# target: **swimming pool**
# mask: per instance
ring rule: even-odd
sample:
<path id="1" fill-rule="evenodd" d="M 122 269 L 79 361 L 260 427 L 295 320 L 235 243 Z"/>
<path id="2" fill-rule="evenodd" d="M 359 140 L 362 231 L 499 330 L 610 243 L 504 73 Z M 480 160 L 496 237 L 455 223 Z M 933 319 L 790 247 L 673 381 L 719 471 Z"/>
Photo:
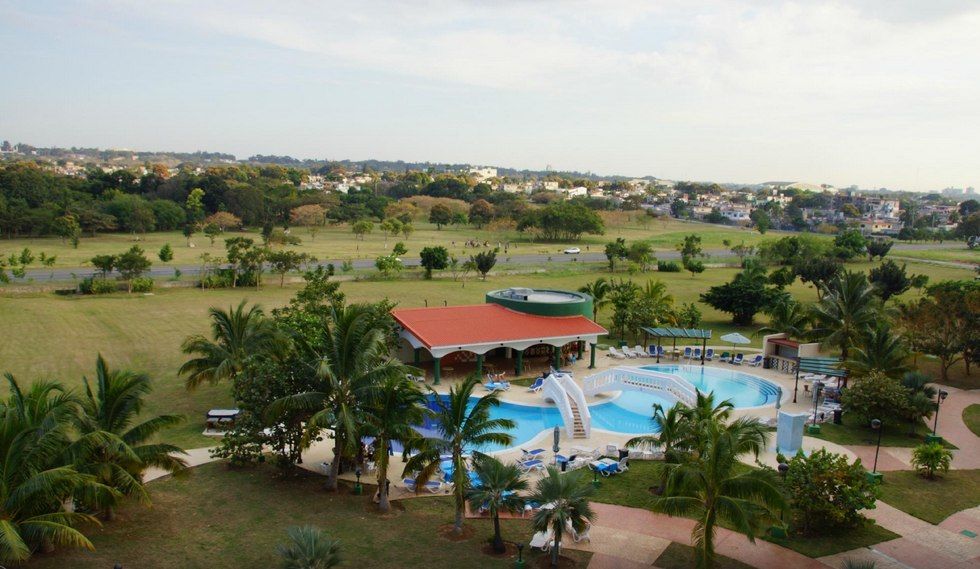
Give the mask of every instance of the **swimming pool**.
<path id="1" fill-rule="evenodd" d="M 779 395 L 778 386 L 761 378 L 735 370 L 708 367 L 662 364 L 641 367 L 654 371 L 673 374 L 690 383 L 703 392 L 715 392 L 717 401 L 731 399 L 737 408 L 761 406 L 774 403 Z M 589 405 L 593 428 L 623 434 L 646 434 L 658 432 L 658 427 L 651 421 L 652 407 L 656 402 L 666 407 L 674 405 L 674 400 L 659 394 L 642 391 L 623 391 L 611 400 Z M 492 445 L 478 450 L 488 452 L 524 446 L 543 432 L 565 426 L 557 407 L 526 405 L 502 401 L 500 405 L 491 409 L 491 417 L 511 419 L 517 424 L 510 432 L 515 441 L 509 446 Z M 432 423 L 428 421 L 419 430 L 428 436 L 435 435 Z M 475 404 L 478 398 L 473 396 L 470 401 L 470 407 Z M 430 407 L 435 405 L 435 401 L 430 401 Z"/>

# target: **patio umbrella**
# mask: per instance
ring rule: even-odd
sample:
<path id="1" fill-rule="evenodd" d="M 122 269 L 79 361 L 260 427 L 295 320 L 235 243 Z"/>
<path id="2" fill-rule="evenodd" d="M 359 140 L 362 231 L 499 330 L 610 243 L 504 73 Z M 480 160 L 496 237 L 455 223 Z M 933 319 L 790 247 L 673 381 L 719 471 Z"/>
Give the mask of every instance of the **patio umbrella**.
<path id="1" fill-rule="evenodd" d="M 735 353 L 734 352 L 736 344 L 750 344 L 751 340 L 739 333 L 735 332 L 736 333 L 731 333 L 721 336 L 720 340 L 724 342 L 731 343 L 733 347 L 733 350 L 730 361 L 733 362 L 734 361 Z"/>

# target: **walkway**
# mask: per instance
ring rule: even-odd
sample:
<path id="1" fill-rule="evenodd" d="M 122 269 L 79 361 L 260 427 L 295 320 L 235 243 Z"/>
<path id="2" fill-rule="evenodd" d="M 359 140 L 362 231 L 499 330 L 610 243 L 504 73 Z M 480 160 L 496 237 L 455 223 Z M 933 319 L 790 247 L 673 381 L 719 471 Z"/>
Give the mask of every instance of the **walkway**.
<path id="1" fill-rule="evenodd" d="M 962 419 L 962 415 L 965 408 L 972 404 L 980 404 L 980 390 L 965 390 L 944 386 L 942 388 L 949 392 L 949 396 L 941 406 L 940 410 L 937 434 L 957 446 L 959 450 L 954 452 L 954 458 L 951 467 L 955 469 L 980 469 L 980 440 L 965 424 Z"/>
<path id="2" fill-rule="evenodd" d="M 187 450 L 187 455 L 182 457 L 185 459 L 189 468 L 198 466 L 218 460 L 211 457 L 210 452 L 213 447 L 200 448 Z M 145 471 L 143 478 L 144 482 L 148 482 L 169 475 L 169 472 L 159 468 L 151 467 Z"/>

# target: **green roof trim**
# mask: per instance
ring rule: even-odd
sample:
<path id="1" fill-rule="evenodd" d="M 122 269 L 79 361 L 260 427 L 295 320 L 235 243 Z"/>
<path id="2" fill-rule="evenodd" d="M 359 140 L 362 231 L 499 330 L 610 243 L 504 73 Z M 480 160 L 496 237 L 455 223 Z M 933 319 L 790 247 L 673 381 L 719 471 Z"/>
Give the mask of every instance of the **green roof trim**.
<path id="1" fill-rule="evenodd" d="M 808 373 L 817 373 L 840 378 L 847 377 L 847 370 L 841 367 L 842 363 L 839 358 L 825 357 L 800 357 L 798 365 L 798 371 Z"/>
<path id="2" fill-rule="evenodd" d="M 711 339 L 712 335 L 712 331 L 707 329 L 688 329 L 678 328 L 656 327 L 641 327 L 641 330 L 654 337 L 669 338 Z"/>

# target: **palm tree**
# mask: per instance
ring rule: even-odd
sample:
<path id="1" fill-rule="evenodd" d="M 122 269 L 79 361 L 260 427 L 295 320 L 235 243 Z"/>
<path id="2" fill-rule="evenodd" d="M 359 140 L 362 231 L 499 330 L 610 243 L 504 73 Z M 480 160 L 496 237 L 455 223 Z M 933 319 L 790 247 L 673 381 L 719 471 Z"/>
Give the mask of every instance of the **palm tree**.
<path id="1" fill-rule="evenodd" d="M 802 338 L 806 336 L 810 323 L 810 307 L 794 300 L 790 297 L 783 297 L 780 301 L 775 303 L 766 313 L 770 319 L 769 325 L 761 328 L 757 331 L 757 335 L 785 333 L 789 338 Z"/>
<path id="2" fill-rule="evenodd" d="M 390 443 L 396 440 L 408 443 L 421 435 L 412 427 L 421 424 L 428 413 L 425 394 L 411 381 L 405 375 L 393 375 L 384 379 L 383 383 L 372 390 L 363 416 L 365 433 L 375 437 L 374 444 L 375 452 L 374 457 L 377 473 L 379 510 L 387 513 L 390 508 L 387 482 L 390 457 L 388 450 Z"/>
<path id="3" fill-rule="evenodd" d="M 271 418 L 287 412 L 305 411 L 314 413 L 307 423 L 306 439 L 312 439 L 321 429 L 334 429 L 334 458 L 331 462 L 331 472 L 326 487 L 331 490 L 337 490 L 341 458 L 352 453 L 359 440 L 365 417 L 364 408 L 379 385 L 392 377 L 405 377 L 409 368 L 390 356 L 386 331 L 369 305 L 355 305 L 331 307 L 328 318 L 327 331 L 322 343 L 323 352 L 318 363 L 319 390 L 282 397 L 272 403 L 265 413 Z"/>
<path id="4" fill-rule="evenodd" d="M 674 301 L 674 297 L 668 293 L 666 284 L 662 281 L 655 279 L 649 279 L 640 292 L 640 296 L 648 301 L 652 310 L 652 314 L 656 317 L 657 321 L 650 324 L 673 324 L 674 318 L 674 312 L 673 307 Z"/>
<path id="5" fill-rule="evenodd" d="M 609 294 L 611 290 L 611 285 L 603 276 L 579 288 L 579 292 L 589 294 L 593 299 L 593 320 L 597 322 L 599 311 L 610 304 Z"/>
<path id="6" fill-rule="evenodd" d="M 182 350 L 185 354 L 198 354 L 199 356 L 184 363 L 178 371 L 180 375 L 187 374 L 186 387 L 192 390 L 204 382 L 216 383 L 223 380 L 233 380 L 243 368 L 246 359 L 253 356 L 280 352 L 289 344 L 284 333 L 277 328 L 274 322 L 266 318 L 260 306 L 254 305 L 246 311 L 246 303 L 244 299 L 237 307 L 228 311 L 212 307 L 209 311 L 211 321 L 211 340 L 201 335 L 190 336 L 183 341 Z"/>
<path id="7" fill-rule="evenodd" d="M 472 509 L 477 510 L 481 508 L 488 510 L 493 521 L 494 533 L 492 545 L 495 552 L 502 553 L 506 550 L 501 534 L 499 515 L 500 510 L 514 512 L 523 509 L 524 500 L 516 493 L 528 489 L 528 482 L 524 478 L 522 472 L 516 465 L 503 463 L 498 459 L 482 454 L 475 462 L 475 471 L 480 481 L 479 485 L 470 489 L 467 495 Z"/>
<path id="8" fill-rule="evenodd" d="M 728 399 L 716 403 L 713 391 L 706 394 L 698 390 L 694 406 L 683 406 L 680 412 L 686 420 L 690 423 L 689 427 L 685 432 L 691 439 L 683 441 L 686 447 L 691 448 L 697 440 L 697 431 L 705 425 L 713 423 L 723 423 L 729 419 L 735 406 L 732 401 Z"/>
<path id="9" fill-rule="evenodd" d="M 910 391 L 909 404 L 910 434 L 914 436 L 916 427 L 921 420 L 929 418 L 935 410 L 937 390 L 930 384 L 931 378 L 919 372 L 914 371 L 903 374 L 901 384 Z"/>
<path id="10" fill-rule="evenodd" d="M 849 357 L 849 349 L 856 344 L 876 320 L 878 303 L 874 290 L 863 273 L 846 271 L 834 278 L 826 287 L 823 297 L 813 308 L 813 316 L 815 323 L 812 333 L 822 344 L 840 349 L 842 360 L 847 361 Z"/>
<path id="11" fill-rule="evenodd" d="M 671 463 L 680 461 L 683 450 L 680 446 L 690 439 L 688 432 L 690 424 L 686 417 L 685 412 L 689 408 L 683 403 L 679 401 L 665 411 L 661 404 L 657 403 L 653 404 L 653 414 L 651 421 L 659 431 L 658 435 L 647 435 L 635 437 L 628 440 L 626 444 L 627 448 L 635 448 L 640 447 L 650 448 L 663 447 L 665 462 Z M 667 478 L 667 470 L 660 469 L 661 479 L 658 491 L 662 491 L 666 484 Z"/>
<path id="12" fill-rule="evenodd" d="M 487 445 L 510 445 L 513 441 L 513 436 L 506 432 L 516 427 L 514 420 L 491 417 L 491 410 L 500 405 L 496 391 L 477 399 L 470 405 L 473 391 L 481 379 L 472 374 L 461 383 L 451 388 L 449 394 L 443 397 L 433 391 L 432 395 L 435 399 L 434 426 L 441 436 L 441 440 L 435 441 L 430 439 L 420 452 L 411 458 L 405 468 L 405 472 L 420 472 L 416 479 L 420 483 L 428 480 L 440 468 L 440 454 L 451 454 L 453 473 L 453 492 L 455 500 L 454 534 L 460 535 L 462 531 L 465 503 L 470 484 L 463 453 L 468 449 L 477 450 Z"/>
<path id="13" fill-rule="evenodd" d="M 563 475 L 554 467 L 549 467 L 546 476 L 538 481 L 535 490 L 527 499 L 542 504 L 548 504 L 552 507 L 539 509 L 533 518 L 532 524 L 535 531 L 553 533 L 554 539 L 551 556 L 551 563 L 554 568 L 558 565 L 558 557 L 562 535 L 569 526 L 578 532 L 582 531 L 593 521 L 595 516 L 588 499 L 595 491 L 594 487 L 583 478 L 580 470 Z"/>
<path id="14" fill-rule="evenodd" d="M 0 563 L 17 563 L 25 561 L 38 549 L 48 550 L 58 546 L 94 549 L 92 544 L 75 526 L 85 522 L 99 523 L 92 516 L 75 512 L 65 506 L 77 492 L 115 492 L 110 488 L 101 487 L 91 476 L 80 473 L 63 462 L 69 442 L 69 432 L 74 415 L 79 412 L 77 402 L 60 384 L 44 381 L 34 382 L 27 393 L 23 392 L 13 376 L 5 374 L 10 393 L 7 401 L 0 403 L 0 529 Z"/>
<path id="15" fill-rule="evenodd" d="M 909 362 L 909 353 L 901 337 L 892 333 L 889 325 L 884 320 L 880 320 L 862 336 L 860 346 L 853 348 L 850 359 L 844 363 L 851 377 L 863 377 L 874 371 L 878 371 L 891 378 L 897 378 L 911 369 Z"/>
<path id="16" fill-rule="evenodd" d="M 754 537 L 766 522 L 775 517 L 774 510 L 785 508 L 786 502 L 779 489 L 779 481 L 771 470 L 744 470 L 740 465 L 738 456 L 750 451 L 757 455 L 765 447 L 768 434 L 755 419 L 740 418 L 727 425 L 719 421 L 706 421 L 697 430 L 697 452 L 686 461 L 665 466 L 668 470 L 668 482 L 663 497 L 657 499 L 655 508 L 669 515 L 691 517 L 696 521 L 691 537 L 696 550 L 696 564 L 700 569 L 714 566 L 714 532 L 716 523 L 722 521 L 754 542 Z"/>
<path id="17" fill-rule="evenodd" d="M 307 525 L 303 526 L 294 526 L 287 529 L 288 543 L 280 544 L 276 547 L 278 553 L 283 559 L 282 568 L 287 569 L 326 569 L 337 566 L 340 562 L 339 549 L 339 540 L 333 540 L 322 530 L 314 526 Z"/>
<path id="18" fill-rule="evenodd" d="M 72 445 L 71 452 L 74 456 L 80 472 L 91 475 L 102 485 L 116 489 L 118 493 L 105 493 L 79 497 L 82 501 L 94 505 L 102 511 L 106 519 L 114 519 L 114 510 L 120 495 L 132 497 L 145 504 L 149 504 L 149 497 L 143 485 L 142 475 L 148 467 L 156 467 L 174 474 L 186 469 L 186 462 L 176 455 L 187 454 L 180 448 L 170 444 L 150 442 L 161 430 L 177 425 L 184 419 L 178 415 L 160 415 L 137 422 L 143 409 L 144 398 L 152 390 L 150 378 L 146 375 L 124 370 L 110 370 L 100 354 L 97 359 L 94 389 L 88 378 L 83 378 L 85 390 L 81 402 L 81 411 L 76 420 L 76 429 L 80 436 Z"/>

